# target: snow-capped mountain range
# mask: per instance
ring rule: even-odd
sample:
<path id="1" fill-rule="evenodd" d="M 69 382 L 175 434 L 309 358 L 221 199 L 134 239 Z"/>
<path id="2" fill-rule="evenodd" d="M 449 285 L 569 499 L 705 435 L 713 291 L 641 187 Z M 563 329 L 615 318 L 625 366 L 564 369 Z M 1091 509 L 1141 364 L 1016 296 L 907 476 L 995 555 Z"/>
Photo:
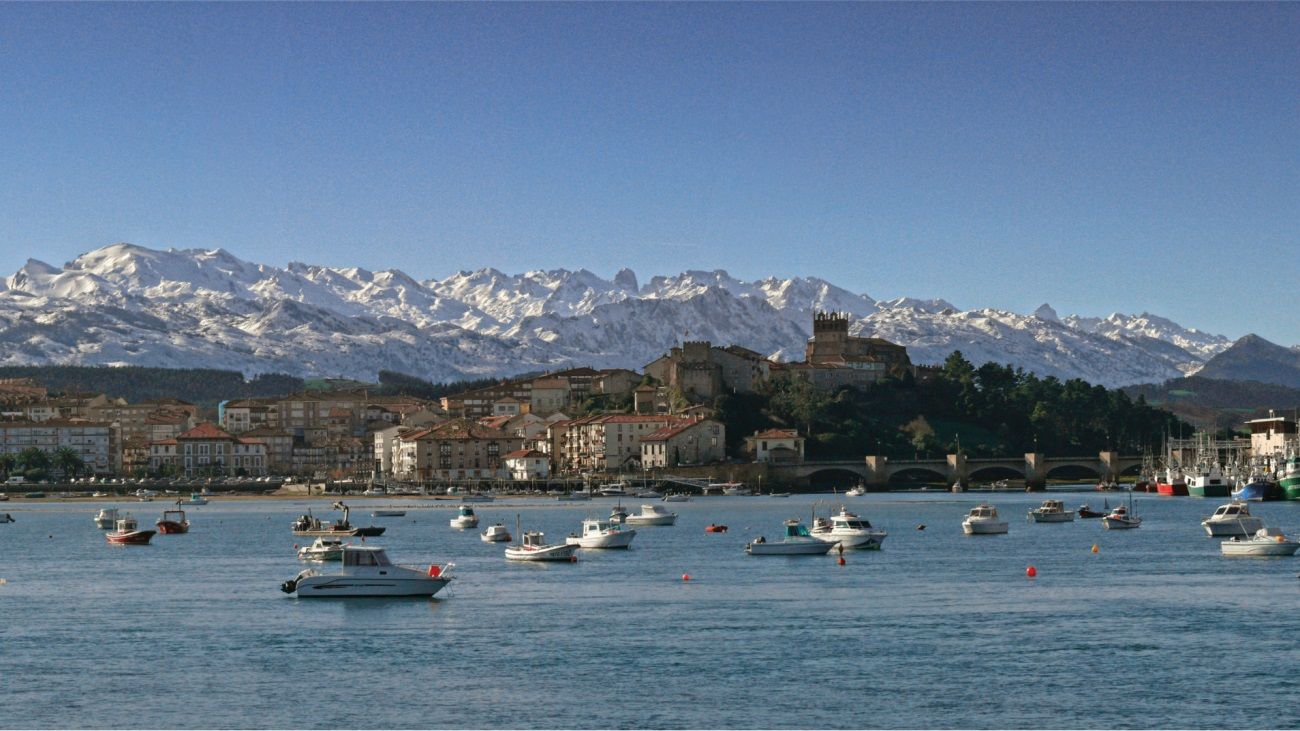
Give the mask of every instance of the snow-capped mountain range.
<path id="1" fill-rule="evenodd" d="M 223 250 L 158 250 L 118 243 L 85 254 L 59 268 L 33 259 L 0 285 L 0 365 L 63 364 L 128 364 L 173 367 L 219 367 L 254 373 L 271 372 L 373 379 L 381 368 L 435 380 L 504 375 L 578 365 L 640 368 L 684 338 L 739 345 L 786 360 L 800 359 L 816 309 L 849 312 L 854 334 L 879 336 L 907 346 L 914 363 L 936 363 L 958 348 L 972 361 L 1010 363 L 1044 375 L 1082 378 L 1109 386 L 1158 381 L 1191 373 L 1231 343 L 1227 338 L 1203 333 L 1150 314 L 1062 318 L 1047 304 L 1028 315 L 993 309 L 961 310 L 944 300 L 875 300 L 816 278 L 737 280 L 719 269 L 653 277 L 644 284 L 627 268 L 609 280 L 582 269 L 505 274 L 492 268 L 458 273 L 441 280 L 418 281 L 398 270 L 372 271 L 292 263 L 282 268 L 243 261 Z"/>

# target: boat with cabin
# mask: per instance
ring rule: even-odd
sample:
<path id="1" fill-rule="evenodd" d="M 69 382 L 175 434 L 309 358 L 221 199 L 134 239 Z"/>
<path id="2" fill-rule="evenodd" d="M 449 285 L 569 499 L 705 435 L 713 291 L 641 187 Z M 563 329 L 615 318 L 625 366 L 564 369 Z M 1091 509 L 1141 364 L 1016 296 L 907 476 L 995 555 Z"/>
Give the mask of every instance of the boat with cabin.
<path id="1" fill-rule="evenodd" d="M 837 543 L 827 541 L 814 537 L 803 523 L 796 519 L 784 520 L 784 536 L 781 541 L 767 542 L 764 536 L 760 536 L 747 544 L 745 550 L 750 555 L 824 555 L 833 549 Z"/>
<path id="2" fill-rule="evenodd" d="M 1300 456 L 1291 454 L 1277 471 L 1279 487 L 1283 490 L 1283 497 L 1288 500 L 1300 500 Z"/>
<path id="3" fill-rule="evenodd" d="M 488 526 L 480 535 L 482 541 L 491 543 L 496 542 L 507 542 L 513 539 L 511 535 L 503 524 L 498 522 Z"/>
<path id="4" fill-rule="evenodd" d="M 282 591 L 303 598 L 398 597 L 432 597 L 453 579 L 451 574 L 454 564 L 432 565 L 426 570 L 395 565 L 390 562 L 384 549 L 372 546 L 343 545 L 339 570 L 306 569 L 280 586 Z"/>
<path id="5" fill-rule="evenodd" d="M 841 506 L 839 513 L 826 518 L 814 518 L 810 532 L 813 537 L 850 549 L 879 550 L 888 534 L 884 531 L 873 527 L 867 519 L 863 518 Z"/>
<path id="6" fill-rule="evenodd" d="M 190 525 L 184 510 L 180 508 L 181 501 L 177 500 L 177 509 L 164 511 L 161 518 L 155 524 L 160 534 L 182 534 L 188 532 Z"/>
<path id="7" fill-rule="evenodd" d="M 1240 556 L 1293 556 L 1300 548 L 1300 541 L 1288 539 L 1282 532 L 1267 528 L 1261 528 L 1249 537 L 1234 537 L 1220 544 L 1222 554 Z"/>
<path id="8" fill-rule="evenodd" d="M 106 530 L 114 528 L 118 519 L 121 517 L 119 509 L 114 507 L 101 508 L 94 518 L 95 526 L 102 530 Z"/>
<path id="9" fill-rule="evenodd" d="M 1129 506 L 1120 505 L 1113 509 L 1109 514 L 1102 518 L 1103 526 L 1107 529 L 1131 529 L 1140 527 L 1143 519 L 1138 516 L 1133 508 L 1132 499 L 1132 493 L 1129 492 Z"/>
<path id="10" fill-rule="evenodd" d="M 343 512 L 343 516 L 341 520 L 334 522 L 323 521 L 313 516 L 310 511 L 291 523 L 291 530 L 295 535 L 308 536 L 361 536 L 370 537 L 382 535 L 386 527 L 378 526 L 356 527 L 351 525 L 349 520 L 350 508 L 341 502 L 335 502 L 332 507 Z"/>
<path id="11" fill-rule="evenodd" d="M 674 525 L 678 514 L 669 512 L 657 505 L 648 503 L 641 505 L 641 513 L 629 515 L 625 518 L 625 522 L 634 525 L 667 526 Z"/>
<path id="12" fill-rule="evenodd" d="M 967 535 L 982 535 L 1005 534 L 1009 532 L 1009 524 L 1005 521 L 1001 520 L 996 507 L 986 503 L 981 503 L 971 509 L 962 523 L 963 532 Z"/>
<path id="13" fill-rule="evenodd" d="M 1220 465 L 1216 463 L 1200 463 L 1196 469 L 1186 480 L 1187 495 L 1194 497 L 1204 497 L 1223 498 L 1228 497 L 1232 490 L 1230 482 L 1224 475 Z"/>
<path id="14" fill-rule="evenodd" d="M 1201 524 L 1211 537 L 1227 536 L 1251 536 L 1264 526 L 1261 519 L 1250 514 L 1247 503 L 1240 501 L 1234 501 L 1218 507 L 1212 515 L 1203 520 Z"/>
<path id="15" fill-rule="evenodd" d="M 753 494 L 752 490 L 740 482 L 726 482 L 724 483 L 710 483 L 707 488 L 714 489 L 720 489 L 724 495 L 733 496 L 748 496 Z"/>
<path id="16" fill-rule="evenodd" d="M 1063 501 L 1055 499 L 1048 499 L 1043 501 L 1039 507 L 1028 511 L 1028 515 L 1034 522 L 1043 523 L 1055 523 L 1072 522 L 1075 518 L 1075 514 L 1071 511 L 1065 509 Z"/>
<path id="17" fill-rule="evenodd" d="M 1156 486 L 1158 494 L 1168 496 L 1185 496 L 1189 495 L 1186 477 L 1181 468 L 1175 463 L 1166 468 L 1163 472 L 1158 474 Z"/>
<path id="18" fill-rule="evenodd" d="M 299 549 L 297 555 L 300 560 L 321 562 L 340 561 L 342 557 L 342 552 L 345 545 L 342 538 L 321 536 L 316 538 L 312 544 Z"/>
<path id="19" fill-rule="evenodd" d="M 865 495 L 867 491 L 864 486 L 859 485 L 847 490 L 845 494 L 848 496 L 852 496 L 856 497 Z"/>
<path id="20" fill-rule="evenodd" d="M 544 534 L 540 531 L 529 531 L 521 534 L 521 543 L 509 545 L 505 550 L 505 559 L 519 561 L 576 561 L 576 555 L 577 545 L 563 544 L 546 544 Z"/>
<path id="21" fill-rule="evenodd" d="M 471 529 L 477 527 L 479 520 L 472 507 L 465 505 L 459 505 L 457 511 L 457 515 L 450 519 L 449 523 L 451 528 L 464 529 Z"/>
<path id="22" fill-rule="evenodd" d="M 105 534 L 106 539 L 112 544 L 133 545 L 141 545 L 148 544 L 157 531 L 151 530 L 140 530 L 138 526 L 138 520 L 127 514 L 117 520 L 115 530 Z"/>
<path id="23" fill-rule="evenodd" d="M 1231 496 L 1234 500 L 1257 501 L 1263 501 L 1280 500 L 1285 498 L 1285 490 L 1262 469 L 1256 468 L 1245 481 L 1241 482 L 1236 489 L 1231 492 Z"/>
<path id="24" fill-rule="evenodd" d="M 571 533 L 566 539 L 566 544 L 591 549 L 627 549 L 637 532 L 633 529 L 624 529 L 620 524 L 600 519 L 587 519 L 582 522 L 581 535 Z"/>
<path id="25" fill-rule="evenodd" d="M 196 506 L 201 506 L 209 504 L 210 500 L 204 495 L 198 492 L 192 492 L 187 500 L 180 504 Z"/>
<path id="26" fill-rule="evenodd" d="M 689 502 L 691 499 L 691 495 L 684 493 L 671 493 L 665 495 L 662 499 L 663 502 Z"/>

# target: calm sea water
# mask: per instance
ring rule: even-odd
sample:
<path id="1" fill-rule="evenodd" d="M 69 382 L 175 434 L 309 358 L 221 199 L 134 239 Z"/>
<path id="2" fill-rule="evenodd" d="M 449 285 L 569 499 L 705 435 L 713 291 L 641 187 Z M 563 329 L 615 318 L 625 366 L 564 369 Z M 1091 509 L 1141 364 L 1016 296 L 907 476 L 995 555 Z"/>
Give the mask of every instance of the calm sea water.
<path id="1" fill-rule="evenodd" d="M 399 563 L 456 562 L 459 580 L 433 600 L 299 600 L 281 593 L 277 585 L 300 570 L 288 524 L 306 505 L 292 502 L 219 502 L 191 509 L 192 533 L 157 537 L 149 547 L 110 547 L 90 520 L 99 505 L 2 505 L 18 520 L 0 532 L 0 727 L 691 727 L 998 727 L 1300 727 L 1300 559 L 1226 559 L 1197 523 L 1216 501 L 1138 496 L 1141 529 L 1105 532 L 1097 520 L 1041 526 L 1023 520 L 1039 495 L 874 494 L 842 501 L 891 533 L 882 551 L 822 557 L 749 557 L 742 550 L 747 537 L 779 535 L 782 518 L 808 518 L 814 497 L 707 498 L 670 506 L 681 515 L 676 527 L 640 528 L 630 552 L 584 551 L 578 563 L 546 566 L 505 562 L 501 547 L 448 527 L 453 505 L 410 502 L 407 518 L 375 519 L 390 527 L 376 542 Z M 500 502 L 475 506 L 483 520 L 538 527 L 560 540 L 587 514 L 605 516 L 612 500 L 589 503 Z M 988 497 L 1012 523 L 1007 536 L 963 537 L 959 523 L 968 508 Z M 1267 503 L 1254 508 L 1267 524 L 1300 533 L 1300 503 Z M 150 524 L 165 505 L 156 502 L 126 506 Z M 1102 496 L 1081 493 L 1064 496 L 1070 508 Z M 370 502 L 355 501 L 353 516 L 367 523 Z M 731 525 L 728 535 L 702 532 L 710 521 Z"/>

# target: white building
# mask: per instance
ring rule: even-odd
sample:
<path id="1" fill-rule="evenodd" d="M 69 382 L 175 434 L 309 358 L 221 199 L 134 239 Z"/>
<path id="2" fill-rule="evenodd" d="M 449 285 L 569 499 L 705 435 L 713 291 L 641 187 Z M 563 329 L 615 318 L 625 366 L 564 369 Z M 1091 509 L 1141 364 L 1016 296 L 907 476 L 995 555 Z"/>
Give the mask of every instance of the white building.
<path id="1" fill-rule="evenodd" d="M 508 453 L 505 457 L 505 464 L 511 480 L 522 480 L 545 479 L 550 476 L 549 459 L 548 455 L 537 450 L 521 449 Z"/>

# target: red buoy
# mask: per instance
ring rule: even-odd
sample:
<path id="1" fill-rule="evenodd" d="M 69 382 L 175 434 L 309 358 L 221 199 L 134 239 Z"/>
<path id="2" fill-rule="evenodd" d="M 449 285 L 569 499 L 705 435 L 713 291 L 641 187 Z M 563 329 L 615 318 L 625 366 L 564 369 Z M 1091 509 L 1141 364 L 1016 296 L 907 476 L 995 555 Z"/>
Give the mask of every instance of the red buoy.
<path id="1" fill-rule="evenodd" d="M 686 582 L 690 581 L 690 575 L 686 573 L 682 574 L 682 581 Z"/>
<path id="2" fill-rule="evenodd" d="M 838 565 L 842 566 L 846 564 L 845 560 L 843 556 L 838 557 Z"/>
<path id="3" fill-rule="evenodd" d="M 1037 573 L 1035 566 L 1029 565 L 1026 570 L 1026 576 L 1032 578 L 1036 577 Z"/>

